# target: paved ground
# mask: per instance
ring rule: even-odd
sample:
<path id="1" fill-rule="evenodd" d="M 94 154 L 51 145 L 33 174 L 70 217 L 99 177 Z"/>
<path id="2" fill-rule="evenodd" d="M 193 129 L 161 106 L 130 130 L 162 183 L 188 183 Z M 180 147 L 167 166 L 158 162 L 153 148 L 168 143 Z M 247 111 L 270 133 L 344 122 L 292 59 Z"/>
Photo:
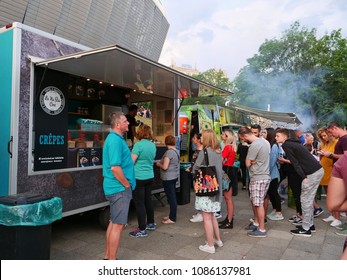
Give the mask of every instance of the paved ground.
<path id="1" fill-rule="evenodd" d="M 320 217 L 315 218 L 316 233 L 310 238 L 291 235 L 289 231 L 295 227 L 288 222 L 288 218 L 295 214 L 295 210 L 287 206 L 287 201 L 282 205 L 285 220 L 279 221 L 269 221 L 266 226 L 268 231 L 268 238 L 252 238 L 247 236 L 244 228 L 252 214 L 247 192 L 240 189 L 238 197 L 234 197 L 235 209 L 234 229 L 221 230 L 221 236 L 225 247 L 217 248 L 215 254 L 203 253 L 197 247 L 205 242 L 203 223 L 191 223 L 189 220 L 194 212 L 194 196 L 192 192 L 190 204 L 178 205 L 178 219 L 175 225 L 161 225 L 161 218 L 168 214 L 168 205 L 163 206 L 154 198 L 157 230 L 149 233 L 148 238 L 131 238 L 127 234 L 137 226 L 135 211 L 131 208 L 129 216 L 129 224 L 123 233 L 118 258 L 125 260 L 133 259 L 154 260 L 231 259 L 236 260 L 244 259 L 253 260 L 334 260 L 340 258 L 344 237 L 335 234 L 336 230 L 321 220 L 328 215 L 326 210 Z M 93 211 L 84 214 L 67 217 L 53 223 L 52 232 L 51 259 L 62 260 L 99 260 L 103 258 L 105 243 L 105 230 L 98 225 L 97 212 Z M 319 203 L 325 210 L 325 197 Z"/>

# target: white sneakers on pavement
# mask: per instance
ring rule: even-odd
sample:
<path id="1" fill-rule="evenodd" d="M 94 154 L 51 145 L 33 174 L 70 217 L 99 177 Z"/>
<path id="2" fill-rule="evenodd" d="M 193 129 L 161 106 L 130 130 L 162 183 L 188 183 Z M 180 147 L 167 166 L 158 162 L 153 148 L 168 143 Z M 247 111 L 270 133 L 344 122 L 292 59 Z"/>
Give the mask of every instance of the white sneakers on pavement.
<path id="1" fill-rule="evenodd" d="M 269 214 L 267 216 L 268 219 L 275 221 L 283 220 L 284 218 L 282 214 L 282 213 L 274 211 Z"/>
<path id="2" fill-rule="evenodd" d="M 331 215 L 328 217 L 323 219 L 324 222 L 331 222 L 330 225 L 330 226 L 334 227 L 341 226 L 342 224 L 342 222 L 340 220 L 336 219 Z"/>
<path id="3" fill-rule="evenodd" d="M 334 227 L 342 225 L 342 222 L 340 220 L 336 219 L 329 225 L 333 227 Z"/>
<path id="4" fill-rule="evenodd" d="M 194 222 L 193 223 L 197 222 L 201 222 L 203 221 L 203 217 L 201 213 L 196 213 L 198 214 L 194 215 L 193 216 L 190 220 L 190 222 Z"/>
<path id="5" fill-rule="evenodd" d="M 324 222 L 332 222 L 336 219 L 331 215 L 329 217 L 322 219 Z"/>
<path id="6" fill-rule="evenodd" d="M 223 247 L 224 244 L 223 243 L 221 240 L 215 240 L 214 243 L 217 247 Z"/>
<path id="7" fill-rule="evenodd" d="M 207 244 L 203 245 L 200 245 L 199 248 L 201 251 L 213 254 L 215 253 L 215 248 L 214 246 L 210 246 Z"/>
<path id="8" fill-rule="evenodd" d="M 214 215 L 216 219 L 218 219 L 222 218 L 222 214 L 219 212 L 215 212 Z"/>
<path id="9" fill-rule="evenodd" d="M 205 241 L 205 245 L 201 245 L 200 244 L 199 249 L 202 251 L 213 254 L 214 252 L 215 254 L 215 246 L 209 246 L 207 242 L 208 241 Z M 214 245 L 215 245 L 220 248 L 224 246 L 223 242 L 220 240 L 214 240 Z"/>

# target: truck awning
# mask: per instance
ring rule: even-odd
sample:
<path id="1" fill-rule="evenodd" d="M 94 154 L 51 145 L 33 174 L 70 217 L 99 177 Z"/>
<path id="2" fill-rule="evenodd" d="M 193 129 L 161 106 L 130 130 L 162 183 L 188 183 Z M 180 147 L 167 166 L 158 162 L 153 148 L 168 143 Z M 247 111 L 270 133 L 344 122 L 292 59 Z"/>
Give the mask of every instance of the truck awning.
<path id="1" fill-rule="evenodd" d="M 183 98 L 204 96 L 229 95 L 233 93 L 196 79 L 156 62 L 134 53 L 116 45 L 111 46 L 85 51 L 46 60 L 38 62 L 34 62 L 35 66 L 43 67 L 81 77 L 87 78 L 105 83 L 113 84 L 124 88 L 128 88 L 134 91 L 138 91 L 144 94 L 151 94 L 169 98 Z"/>
<path id="2" fill-rule="evenodd" d="M 231 103 L 228 105 L 236 110 L 247 113 L 250 116 L 255 116 L 270 120 L 270 121 L 275 122 L 288 124 L 292 124 L 298 126 L 302 124 L 302 123 L 296 115 L 295 113 L 285 112 L 275 112 L 256 109 L 233 103 Z"/>

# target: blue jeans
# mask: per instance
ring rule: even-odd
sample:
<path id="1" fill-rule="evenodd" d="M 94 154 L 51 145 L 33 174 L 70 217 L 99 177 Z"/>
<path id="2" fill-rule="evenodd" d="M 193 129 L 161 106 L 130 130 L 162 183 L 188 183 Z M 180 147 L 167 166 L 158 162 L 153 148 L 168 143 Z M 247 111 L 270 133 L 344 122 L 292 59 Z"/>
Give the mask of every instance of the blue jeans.
<path id="1" fill-rule="evenodd" d="M 163 184 L 164 190 L 166 194 L 168 203 L 169 203 L 170 207 L 170 212 L 169 216 L 170 220 L 175 221 L 176 221 L 177 209 L 176 190 L 176 183 L 178 179 L 176 177 L 176 179 L 164 181 L 163 179 Z"/>

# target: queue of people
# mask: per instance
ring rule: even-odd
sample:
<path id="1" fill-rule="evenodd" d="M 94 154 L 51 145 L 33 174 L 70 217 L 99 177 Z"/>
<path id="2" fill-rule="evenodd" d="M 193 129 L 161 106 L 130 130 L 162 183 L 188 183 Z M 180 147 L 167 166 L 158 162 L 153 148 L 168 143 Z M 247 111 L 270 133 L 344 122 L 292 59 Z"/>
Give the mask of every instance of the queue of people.
<path id="1" fill-rule="evenodd" d="M 152 231 L 156 230 L 156 224 L 154 218 L 154 211 L 151 194 L 154 175 L 153 169 L 156 152 L 156 145 L 152 142 L 153 134 L 152 129 L 147 125 L 141 125 L 136 132 L 136 137 L 139 141 L 135 143 L 131 152 L 125 140 L 124 136 L 131 128 L 131 124 L 123 112 L 115 112 L 110 114 L 110 122 L 111 130 L 105 141 L 103 151 L 103 177 L 104 175 L 103 187 L 106 199 L 110 202 L 110 219 L 106 234 L 106 244 L 104 260 L 116 260 L 120 243 L 121 235 L 125 226 L 128 222 L 128 215 L 131 198 L 133 199 L 136 211 L 138 222 L 138 227 L 129 233 L 130 237 L 142 238 L 148 236 L 148 231 Z M 169 135 L 164 139 L 167 149 L 160 162 L 155 163 L 160 169 L 160 174 L 163 184 L 164 189 L 170 205 L 170 212 L 168 216 L 163 218 L 162 224 L 173 224 L 176 220 L 177 211 L 176 190 L 175 186 L 179 176 L 179 154 L 175 147 L 176 141 L 175 136 Z"/>
<path id="2" fill-rule="evenodd" d="M 288 220 L 296 227 L 290 231 L 293 235 L 309 237 L 315 232 L 314 218 L 324 212 L 315 199 L 318 187 L 322 186 L 327 194 L 327 201 L 331 201 L 329 195 L 334 196 L 334 186 L 336 180 L 330 179 L 335 169 L 335 162 L 339 162 L 335 177 L 344 179 L 343 175 L 347 170 L 343 156 L 347 150 L 347 132 L 336 123 L 329 123 L 327 127 L 321 128 L 317 133 L 320 142 L 314 144 L 314 139 L 307 137 L 308 142 L 299 139 L 295 131 L 283 128 L 267 128 L 261 137 L 261 128 L 258 124 L 251 127 L 241 127 L 238 132 L 239 146 L 237 146 L 237 138 L 233 131 L 224 130 L 221 135 L 222 144 L 218 139 L 214 130 L 204 129 L 201 134 L 195 133 L 193 139 L 195 150 L 193 154 L 191 166 L 186 170 L 193 173 L 205 164 L 206 152 L 211 166 L 215 166 L 217 182 L 221 185 L 223 169 L 230 179 L 229 188 L 220 189 L 216 196 L 196 196 L 195 208 L 198 212 L 192 217 L 191 222 L 203 222 L 207 243 L 197 247 L 202 251 L 215 254 L 216 248 L 224 246 L 219 229 L 233 229 L 234 211 L 233 195 L 237 194 L 238 176 L 239 168 L 234 166 L 237 156 L 241 157 L 241 148 L 243 153 L 244 165 L 247 169 L 241 171 L 243 176 L 248 175 L 249 184 L 242 180 L 243 189 L 248 189 L 253 215 L 252 222 L 245 227 L 248 237 L 267 237 L 266 225 L 267 219 L 278 221 L 284 219 L 281 207 L 281 198 L 278 192 L 279 183 L 287 177 L 288 185 L 292 190 L 296 206 L 296 214 Z M 125 142 L 123 136 L 128 130 L 129 122 L 122 112 L 111 113 L 111 132 L 105 142 L 103 153 L 104 160 L 103 171 L 105 196 L 110 202 L 110 221 L 106 234 L 105 259 L 116 259 L 122 231 L 127 222 L 130 201 L 133 197 L 139 226 L 128 234 L 132 237 L 148 237 L 148 232 L 156 229 L 151 193 L 151 187 L 154 176 L 153 168 L 156 148 L 152 140 L 152 131 L 149 126 L 141 125 L 136 132 L 137 141 L 131 152 Z M 155 164 L 160 170 L 160 175 L 169 205 L 169 214 L 162 219 L 162 224 L 175 224 L 177 219 L 176 184 L 179 178 L 180 155 L 176 147 L 176 138 L 170 135 L 165 138 L 167 150 L 160 161 Z M 342 200 L 339 205 L 331 202 L 327 205 L 332 214 L 323 220 L 340 230 L 341 235 L 346 234 L 347 226 L 340 221 L 341 211 L 347 211 Z M 218 223 L 217 218 L 222 208 L 223 201 L 226 206 L 225 219 Z M 269 201 L 274 209 L 268 213 Z"/>

